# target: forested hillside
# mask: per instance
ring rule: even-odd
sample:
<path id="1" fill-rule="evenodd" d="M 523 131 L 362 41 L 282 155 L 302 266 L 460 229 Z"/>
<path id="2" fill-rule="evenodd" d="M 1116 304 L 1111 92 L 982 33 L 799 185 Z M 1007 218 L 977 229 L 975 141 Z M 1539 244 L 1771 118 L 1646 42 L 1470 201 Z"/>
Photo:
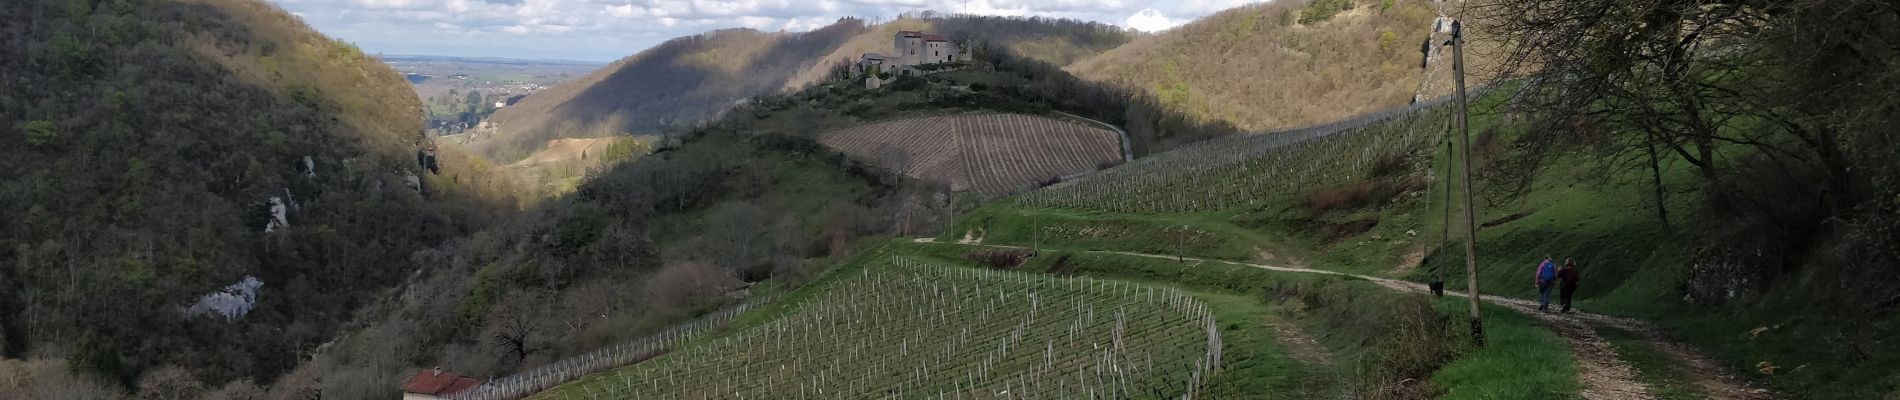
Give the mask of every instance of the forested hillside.
<path id="1" fill-rule="evenodd" d="M 1143 38 L 1065 68 L 1085 80 L 1102 82 L 1151 94 L 1168 110 L 1204 120 L 1222 121 L 1253 132 L 1323 123 L 1406 104 L 1413 96 L 1424 73 L 1422 48 L 1437 15 L 1432 8 L 1444 3 L 1417 1 L 1391 1 L 1322 0 L 1310 2 L 1273 2 L 1231 9 L 1157 35 Z"/>
<path id="2" fill-rule="evenodd" d="M 479 152 L 501 161 L 517 160 L 552 139 L 627 134 L 654 134 L 670 127 L 688 127 L 708 120 L 754 96 L 794 91 L 827 78 L 840 66 L 854 62 L 865 52 L 889 52 L 893 34 L 899 30 L 923 30 L 971 43 L 991 43 L 1029 58 L 1060 65 L 1105 51 L 1129 41 L 1128 34 L 1111 26 L 1067 20 L 968 16 L 938 17 L 929 14 L 923 18 L 905 18 L 879 25 L 867 25 L 859 19 L 844 19 L 826 27 L 803 33 L 769 33 L 746 29 L 730 29 L 675 39 L 615 62 L 592 75 L 536 93 L 515 106 L 500 110 L 489 119 L 498 129 L 470 144 Z"/>
<path id="3" fill-rule="evenodd" d="M 19 0 L 0 4 L 0 175 L 0 280 L 0 358 L 33 357 L 29 363 L 66 363 L 86 380 L 115 384 L 180 384 L 271 377 L 288 369 L 331 336 L 378 289 L 392 286 L 416 270 L 410 253 L 475 230 L 513 205 L 504 192 L 481 193 L 493 182 L 463 155 L 445 148 L 432 169 L 419 162 L 421 107 L 396 73 L 350 44 L 328 39 L 289 14 L 257 0 L 147 1 Z M 32 385 L 7 388 L 54 398 L 91 398 L 47 394 L 74 384 Z"/>

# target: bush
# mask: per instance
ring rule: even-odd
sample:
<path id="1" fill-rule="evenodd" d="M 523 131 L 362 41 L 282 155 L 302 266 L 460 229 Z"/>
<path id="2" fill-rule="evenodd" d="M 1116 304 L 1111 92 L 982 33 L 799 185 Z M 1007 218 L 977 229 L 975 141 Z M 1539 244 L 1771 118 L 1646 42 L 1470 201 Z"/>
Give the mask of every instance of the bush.
<path id="1" fill-rule="evenodd" d="M 104 382 L 89 376 L 72 373 L 68 365 L 62 361 L 47 359 L 21 360 L 14 359 L 0 359 L 0 393 L 7 393 L 11 399 L 16 394 L 20 398 L 61 399 L 114 399 L 123 398 L 123 391 L 108 382 Z"/>
<path id="2" fill-rule="evenodd" d="M 31 146 L 38 148 L 44 148 L 52 146 L 58 138 L 59 134 L 56 125 L 50 121 L 42 120 L 34 120 L 25 125 L 27 143 Z"/>
<path id="3" fill-rule="evenodd" d="M 922 88 L 929 84 L 926 80 L 922 78 L 910 75 L 906 75 L 900 77 L 888 87 L 894 91 L 913 91 Z"/>
<path id="4" fill-rule="evenodd" d="M 1354 6 L 1353 0 L 1315 0 L 1302 9 L 1299 21 L 1302 24 L 1309 24 L 1327 21 L 1339 13 L 1352 9 Z"/>
<path id="5" fill-rule="evenodd" d="M 1034 251 L 1022 249 L 993 249 L 976 251 L 966 254 L 966 258 L 992 268 L 1005 269 L 1013 268 L 1021 265 L 1034 255 Z"/>

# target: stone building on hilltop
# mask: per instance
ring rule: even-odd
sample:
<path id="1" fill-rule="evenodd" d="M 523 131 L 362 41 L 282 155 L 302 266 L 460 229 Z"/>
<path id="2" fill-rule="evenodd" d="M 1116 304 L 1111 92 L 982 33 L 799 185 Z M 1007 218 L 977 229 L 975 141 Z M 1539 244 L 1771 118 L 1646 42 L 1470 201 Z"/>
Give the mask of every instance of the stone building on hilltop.
<path id="1" fill-rule="evenodd" d="M 860 59 L 851 69 L 856 74 L 865 75 L 866 87 L 875 89 L 888 81 L 876 75 L 888 73 L 894 76 L 916 76 L 925 73 L 919 67 L 929 65 L 954 64 L 970 60 L 969 54 L 946 37 L 915 31 L 899 31 L 894 36 L 892 51 L 888 53 L 871 52 L 863 54 Z"/>
<path id="2" fill-rule="evenodd" d="M 957 61 L 957 50 L 944 36 L 932 35 L 916 31 L 899 31 L 894 38 L 893 55 L 898 66 L 907 67 L 929 64 L 951 63 Z"/>

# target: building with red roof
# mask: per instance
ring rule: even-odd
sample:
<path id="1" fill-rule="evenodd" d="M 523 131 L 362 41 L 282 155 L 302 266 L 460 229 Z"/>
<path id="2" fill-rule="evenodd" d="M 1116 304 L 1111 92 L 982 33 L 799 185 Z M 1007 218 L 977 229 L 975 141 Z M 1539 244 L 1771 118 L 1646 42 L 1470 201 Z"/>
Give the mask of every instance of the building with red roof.
<path id="1" fill-rule="evenodd" d="M 433 400 L 447 398 L 451 396 L 480 386 L 480 381 L 450 372 L 444 372 L 439 366 L 432 369 L 420 371 L 409 379 L 402 385 L 403 395 L 403 400 Z"/>

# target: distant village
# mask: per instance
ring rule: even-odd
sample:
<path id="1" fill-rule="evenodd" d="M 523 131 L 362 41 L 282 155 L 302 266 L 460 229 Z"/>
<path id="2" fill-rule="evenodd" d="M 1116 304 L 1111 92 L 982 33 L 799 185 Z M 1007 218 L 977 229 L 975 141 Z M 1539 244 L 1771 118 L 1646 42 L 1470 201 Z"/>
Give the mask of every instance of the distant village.
<path id="1" fill-rule="evenodd" d="M 863 54 L 850 71 L 854 76 L 864 76 L 866 87 L 872 89 L 878 88 L 899 76 L 919 76 L 937 69 L 930 67 L 955 64 L 971 60 L 967 47 L 960 46 L 943 36 L 914 31 L 900 31 L 895 34 L 891 53 L 872 52 Z"/>

